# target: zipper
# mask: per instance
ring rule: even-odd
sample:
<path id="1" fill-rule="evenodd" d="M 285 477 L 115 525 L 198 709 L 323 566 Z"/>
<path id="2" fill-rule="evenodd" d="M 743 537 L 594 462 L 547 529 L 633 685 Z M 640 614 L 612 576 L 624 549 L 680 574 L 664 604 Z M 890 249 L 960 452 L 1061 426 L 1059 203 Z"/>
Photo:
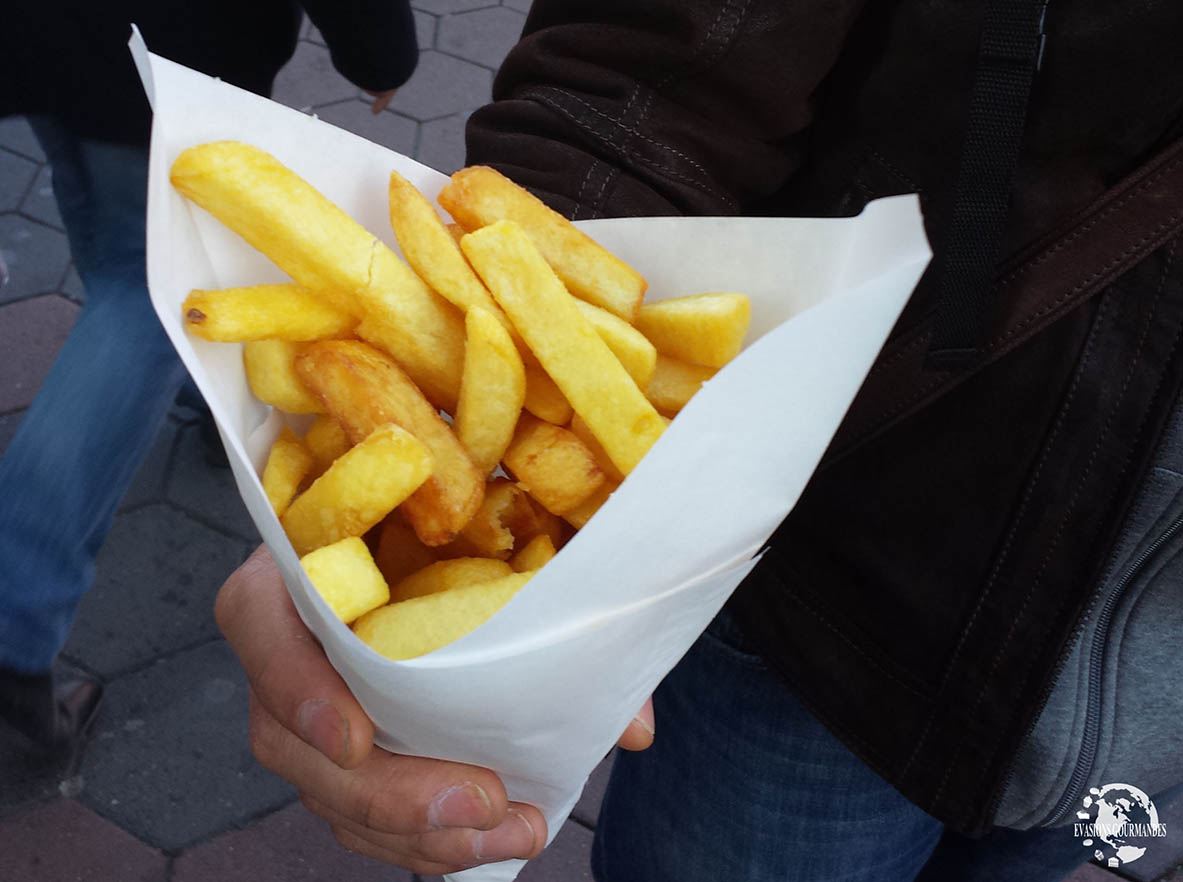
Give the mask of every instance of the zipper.
<path id="1" fill-rule="evenodd" d="M 1132 582 L 1149 561 L 1183 528 L 1183 514 L 1180 514 L 1163 533 L 1141 552 L 1125 571 L 1105 600 L 1098 617 L 1089 657 L 1085 727 L 1079 755 L 1065 792 L 1049 816 L 1039 826 L 1054 826 L 1061 821 L 1081 799 L 1094 766 L 1099 740 L 1102 671 L 1106 660 L 1109 628 L 1114 611 Z"/>

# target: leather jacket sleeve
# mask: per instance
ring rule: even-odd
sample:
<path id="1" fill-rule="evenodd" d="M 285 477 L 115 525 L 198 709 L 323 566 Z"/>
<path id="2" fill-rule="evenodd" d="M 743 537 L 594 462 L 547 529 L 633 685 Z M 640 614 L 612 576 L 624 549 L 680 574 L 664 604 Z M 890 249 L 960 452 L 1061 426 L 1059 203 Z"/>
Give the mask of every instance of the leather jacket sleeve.
<path id="1" fill-rule="evenodd" d="M 840 55 L 845 37 L 865 0 L 540 0 L 530 12 L 521 42 L 510 53 L 495 80 L 493 102 L 471 116 L 467 131 L 468 162 L 494 165 L 571 217 L 680 214 L 730 215 L 745 213 L 781 188 L 802 161 L 817 88 Z"/>

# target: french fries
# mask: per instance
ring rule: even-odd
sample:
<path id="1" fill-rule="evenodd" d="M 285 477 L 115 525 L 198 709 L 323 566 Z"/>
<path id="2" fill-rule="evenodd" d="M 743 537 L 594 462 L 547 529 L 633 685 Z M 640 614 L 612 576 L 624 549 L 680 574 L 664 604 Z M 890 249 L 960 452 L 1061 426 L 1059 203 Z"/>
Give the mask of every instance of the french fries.
<path id="1" fill-rule="evenodd" d="M 182 307 L 187 328 L 207 340 L 241 344 L 247 381 L 258 399 L 290 414 L 318 414 L 301 440 L 288 426 L 275 441 L 261 478 L 265 492 L 316 590 L 361 639 L 390 659 L 412 658 L 451 642 L 490 618 L 596 514 L 698 388 L 742 346 L 750 312 L 744 295 L 714 292 L 642 305 L 644 278 L 525 191 L 489 168 L 458 171 L 438 199 L 456 223 L 446 224 L 429 201 L 397 173 L 388 182 L 390 222 L 408 264 L 279 161 L 248 145 L 220 142 L 184 150 L 171 171 L 175 186 L 287 271 L 293 283 L 192 292 Z"/>

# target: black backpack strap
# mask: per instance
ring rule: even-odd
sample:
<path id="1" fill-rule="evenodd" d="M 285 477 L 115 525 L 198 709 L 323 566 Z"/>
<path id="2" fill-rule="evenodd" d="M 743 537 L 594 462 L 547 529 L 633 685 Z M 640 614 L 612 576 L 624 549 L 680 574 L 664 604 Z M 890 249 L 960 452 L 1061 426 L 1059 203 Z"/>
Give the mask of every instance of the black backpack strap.
<path id="1" fill-rule="evenodd" d="M 970 102 L 968 121 L 954 193 L 954 202 L 948 235 L 935 266 L 938 288 L 937 315 L 927 360 L 933 368 L 956 369 L 972 360 L 980 343 L 984 314 L 996 273 L 1014 173 L 1026 119 L 1032 82 L 1041 64 L 1046 38 L 1044 29 L 1048 0 L 988 0 Z"/>

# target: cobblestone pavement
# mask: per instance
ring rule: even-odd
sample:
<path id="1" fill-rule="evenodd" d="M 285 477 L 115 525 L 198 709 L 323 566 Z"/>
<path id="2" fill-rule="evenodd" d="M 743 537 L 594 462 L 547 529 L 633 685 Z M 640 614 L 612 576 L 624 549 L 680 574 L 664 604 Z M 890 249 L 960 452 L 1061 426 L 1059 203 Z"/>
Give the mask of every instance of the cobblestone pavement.
<path id="1" fill-rule="evenodd" d="M 195 412 L 177 405 L 168 417 L 124 502 L 98 562 L 96 584 L 83 603 L 65 653 L 65 663 L 103 677 L 108 695 L 92 739 L 82 755 L 58 762 L 34 762 L 14 734 L 0 727 L 0 882 L 199 882 L 287 882 L 298 879 L 332 879 L 338 882 L 411 882 L 413 875 L 341 850 L 325 827 L 300 807 L 290 786 L 258 767 L 246 747 L 246 683 L 212 619 L 212 599 L 220 583 L 259 540 L 227 473 L 206 464 Z M 374 117 L 364 96 L 335 72 L 317 32 L 307 25 L 298 52 L 276 81 L 275 98 L 448 172 L 463 164 L 463 125 L 469 112 L 487 100 L 494 70 L 522 28 L 527 0 L 414 0 L 422 55 L 418 70 L 387 110 Z M 11 278 L 0 290 L 0 451 L 6 446 L 67 334 L 84 296 L 53 199 L 49 168 L 27 124 L 20 118 L 0 119 L 0 248 Z M 550 848 L 521 875 L 522 882 L 571 882 L 590 878 L 588 855 L 606 764 L 596 772 L 583 799 Z M 1164 857 L 1136 879 L 1183 880 L 1183 873 Z M 1074 873 L 1073 882 L 1101 882 L 1114 876 L 1093 866 Z"/>

